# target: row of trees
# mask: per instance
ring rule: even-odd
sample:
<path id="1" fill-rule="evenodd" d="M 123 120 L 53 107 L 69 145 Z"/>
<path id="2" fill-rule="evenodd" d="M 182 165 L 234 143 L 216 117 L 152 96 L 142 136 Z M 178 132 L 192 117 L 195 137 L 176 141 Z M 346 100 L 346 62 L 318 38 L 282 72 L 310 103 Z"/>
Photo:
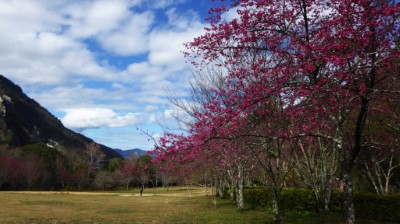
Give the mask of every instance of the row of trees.
<path id="1" fill-rule="evenodd" d="M 60 189 L 64 188 L 67 182 L 80 190 L 90 183 L 90 178 L 93 174 L 95 164 L 90 165 L 76 154 L 73 153 L 67 154 L 52 147 L 49 147 L 44 144 L 33 144 L 15 149 L 4 146 L 3 147 L 0 152 L 0 174 L 1 178 L 0 185 L 0 189 L 15 189 L 19 190 L 26 189 Z"/>
<path id="2" fill-rule="evenodd" d="M 39 143 L 25 146 L 15 149 L 11 149 L 4 146 L 0 149 L 0 189 L 19 190 L 30 190 L 34 189 L 41 190 L 54 190 L 113 189 L 123 186 L 127 189 L 132 185 L 140 187 L 142 193 L 145 186 L 149 184 L 156 186 L 160 182 L 165 185 L 168 185 L 165 179 L 159 178 L 154 168 L 150 167 L 151 156 L 145 155 L 138 157 L 132 156 L 125 160 L 117 158 L 105 162 L 105 156 L 102 152 L 97 144 L 91 142 L 83 151 L 66 150 L 58 146 L 51 146 Z"/>
<path id="3" fill-rule="evenodd" d="M 290 176 L 298 176 L 304 186 L 312 189 L 323 210 L 329 210 L 329 199 L 332 188 L 339 184 L 344 193 L 344 214 L 346 223 L 355 223 L 353 196 L 355 174 L 363 175 L 376 193 L 386 194 L 399 183 L 392 180 L 399 168 L 400 138 L 399 118 L 400 112 L 400 7 L 398 2 L 389 0 L 287 0 L 283 1 L 263 0 L 234 0 L 221 2 L 222 6 L 210 9 L 210 25 L 205 34 L 186 44 L 189 51 L 184 55 L 200 70 L 195 76 L 190 97 L 171 97 L 171 102 L 186 112 L 187 116 L 177 118 L 186 130 L 183 134 L 167 133 L 158 141 L 153 152 L 156 156 L 153 162 L 167 172 L 178 172 L 185 175 L 198 169 L 199 164 L 212 170 L 215 186 L 220 189 L 226 185 L 235 190 L 238 208 L 243 208 L 243 188 L 247 174 L 257 167 L 267 175 L 267 185 L 273 188 L 273 212 L 276 224 L 280 222 L 279 211 L 280 193 Z M 237 18 L 227 21 L 226 13 L 234 14 Z"/>

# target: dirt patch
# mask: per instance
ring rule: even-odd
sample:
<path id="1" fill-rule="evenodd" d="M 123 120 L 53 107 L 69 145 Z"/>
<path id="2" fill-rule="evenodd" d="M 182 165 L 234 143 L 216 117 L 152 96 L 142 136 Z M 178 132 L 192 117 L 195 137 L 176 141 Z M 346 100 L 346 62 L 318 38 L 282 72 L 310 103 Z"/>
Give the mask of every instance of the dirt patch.
<path id="1" fill-rule="evenodd" d="M 69 195 L 90 195 L 97 196 L 95 195 L 103 196 L 112 195 L 124 197 L 140 197 L 140 194 L 136 193 L 137 194 L 123 194 L 119 193 L 101 192 L 79 192 L 59 191 L 7 191 L 3 193 L 20 194 L 41 194 L 45 195 L 56 194 L 64 195 L 62 194 Z M 164 193 L 156 194 L 148 194 L 144 193 L 141 197 L 161 196 L 166 197 L 170 196 L 171 197 L 187 197 L 189 196 L 187 192 L 183 193 L 170 193 L 162 194 Z M 204 192 L 200 193 L 196 192 L 191 193 L 191 197 L 198 196 L 205 196 Z"/>
<path id="2" fill-rule="evenodd" d="M 121 194 L 117 196 L 126 197 L 136 197 L 141 195 L 139 194 Z M 153 196 L 155 195 L 153 194 L 143 194 L 142 196 L 144 197 Z"/>
<path id="3" fill-rule="evenodd" d="M 3 193 L 20 194 L 54 194 L 58 194 L 83 195 L 118 195 L 118 193 L 97 192 L 78 192 L 56 191 L 7 191 Z"/>

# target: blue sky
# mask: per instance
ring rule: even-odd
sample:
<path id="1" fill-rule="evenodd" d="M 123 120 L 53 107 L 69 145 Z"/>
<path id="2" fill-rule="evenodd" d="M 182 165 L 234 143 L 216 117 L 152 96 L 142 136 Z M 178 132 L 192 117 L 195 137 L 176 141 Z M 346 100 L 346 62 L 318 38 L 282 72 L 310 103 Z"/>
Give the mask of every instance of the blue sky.
<path id="1" fill-rule="evenodd" d="M 193 68 L 186 63 L 181 51 L 186 49 L 181 45 L 204 33 L 203 28 L 208 24 L 204 21 L 208 8 L 214 4 L 211 0 L 159 0 L 155 1 L 135 0 L 0 0 L 0 73 L 20 85 L 29 96 L 37 101 L 62 121 L 64 125 L 110 147 L 123 149 L 138 148 L 149 150 L 154 145 L 135 128 L 146 130 L 158 137 L 163 131 L 159 124 L 168 127 L 174 127 L 175 122 L 171 115 L 180 112 L 171 106 L 166 98 L 167 93 L 166 89 L 170 89 L 174 94 L 183 96 L 187 90 Z"/>

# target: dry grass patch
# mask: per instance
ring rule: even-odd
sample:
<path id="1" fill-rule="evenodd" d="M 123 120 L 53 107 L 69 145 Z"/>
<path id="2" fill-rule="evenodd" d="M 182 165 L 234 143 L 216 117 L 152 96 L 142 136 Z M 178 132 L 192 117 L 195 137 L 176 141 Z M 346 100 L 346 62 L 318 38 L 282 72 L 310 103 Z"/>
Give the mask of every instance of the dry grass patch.
<path id="1" fill-rule="evenodd" d="M 186 189 L 176 188 L 171 188 L 170 190 L 162 189 L 147 189 L 145 194 L 149 197 L 125 197 L 128 196 L 135 196 L 138 192 L 105 192 L 93 193 L 71 192 L 67 193 L 53 192 L 0 192 L 0 217 L 1 223 L 250 223 L 259 223 L 266 218 L 262 211 L 239 212 L 235 207 L 233 202 L 222 200 L 219 207 L 214 207 L 210 198 L 204 196 L 203 188 L 192 188 L 190 193 L 192 198 L 190 198 Z"/>
<path id="2" fill-rule="evenodd" d="M 191 199 L 186 188 L 154 189 L 145 189 L 145 197 L 137 196 L 139 190 L 106 192 L 0 192 L 0 223 L 52 224 L 69 223 L 83 224 L 88 223 L 106 224 L 155 223 L 183 223 L 219 223 L 223 224 L 262 223 L 272 223 L 272 217 L 270 209 L 262 209 L 239 211 L 233 201 L 218 199 L 218 206 L 214 207 L 211 197 L 205 197 L 204 188 L 192 188 L 190 190 Z M 282 223 L 309 223 L 314 224 L 327 223 L 343 223 L 342 215 L 338 214 L 320 215 L 309 215 L 287 211 L 284 215 Z M 358 220 L 358 223 L 368 223 L 372 224 L 381 223 L 370 220 Z"/>

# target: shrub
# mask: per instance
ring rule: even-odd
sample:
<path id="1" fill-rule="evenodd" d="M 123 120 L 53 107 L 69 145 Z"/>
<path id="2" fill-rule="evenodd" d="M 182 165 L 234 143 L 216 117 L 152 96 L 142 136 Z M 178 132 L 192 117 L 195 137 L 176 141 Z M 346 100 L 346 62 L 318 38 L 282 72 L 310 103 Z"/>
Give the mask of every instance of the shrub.
<path id="1" fill-rule="evenodd" d="M 357 218 L 378 220 L 387 221 L 400 221 L 400 195 L 395 195 L 381 196 L 373 194 L 359 193 L 354 194 L 355 213 Z M 304 212 L 316 212 L 318 208 L 317 202 L 316 202 L 311 190 L 307 189 L 293 188 L 287 188 L 282 190 L 280 204 L 280 209 L 283 211 L 288 210 L 292 210 Z M 252 208 L 256 208 L 258 206 L 264 207 L 271 206 L 272 198 L 272 188 L 253 187 L 255 188 L 246 187 L 244 191 L 245 202 Z M 332 212 L 343 212 L 343 201 L 344 197 L 342 192 L 333 191 L 331 195 L 330 208 Z"/>
<path id="2" fill-rule="evenodd" d="M 368 193 L 369 194 L 363 193 L 356 193 L 354 196 L 355 212 L 356 216 L 361 218 L 370 219 L 390 221 L 400 221 L 400 195 L 386 195 L 382 196 Z"/>
<path id="3" fill-rule="evenodd" d="M 246 187 L 244 190 L 244 201 L 249 204 L 251 208 L 255 209 L 257 206 L 266 207 L 271 205 L 272 197 L 272 190 L 269 188 L 258 187 L 248 188 Z"/>
<path id="4" fill-rule="evenodd" d="M 330 211 L 339 213 L 343 212 L 343 208 L 344 196 L 343 192 L 337 191 L 332 191 L 331 194 L 329 206 Z"/>
<path id="5" fill-rule="evenodd" d="M 281 199 L 280 203 L 282 210 L 287 210 L 306 211 L 315 211 L 318 209 L 317 204 L 311 190 L 305 189 L 288 188 L 282 190 Z"/>

